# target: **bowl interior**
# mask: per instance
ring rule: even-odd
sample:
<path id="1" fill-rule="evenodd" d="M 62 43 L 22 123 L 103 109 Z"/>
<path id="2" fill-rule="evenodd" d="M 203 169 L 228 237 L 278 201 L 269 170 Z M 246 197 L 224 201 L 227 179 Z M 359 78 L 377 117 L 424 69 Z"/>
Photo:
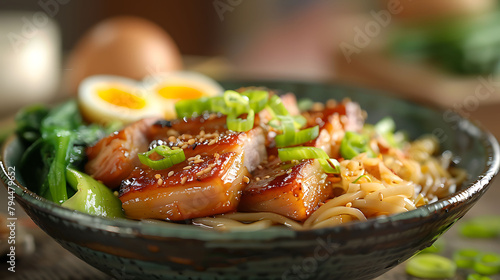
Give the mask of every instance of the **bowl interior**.
<path id="1" fill-rule="evenodd" d="M 374 123 L 386 116 L 392 117 L 396 123 L 397 129 L 406 131 L 412 140 L 424 134 L 433 134 L 439 139 L 442 150 L 450 150 L 458 159 L 458 166 L 466 170 L 469 176 L 466 182 L 462 185 L 461 190 L 467 189 L 482 178 L 490 179 L 498 172 L 499 160 L 499 154 L 498 143 L 494 137 L 470 121 L 450 111 L 445 111 L 423 106 L 391 96 L 384 92 L 350 86 L 312 83 L 304 83 L 276 81 L 227 81 L 222 83 L 223 87 L 229 89 L 257 85 L 279 90 L 281 93 L 292 92 L 296 94 L 297 98 L 308 98 L 315 101 L 324 102 L 332 98 L 338 100 L 349 98 L 358 103 L 368 113 L 367 123 Z M 127 220 L 113 220 L 97 218 L 103 224 L 117 226 L 116 230 L 120 232 L 122 227 L 129 228 L 134 228 L 144 234 L 164 236 L 179 236 L 199 238 L 204 240 L 217 239 L 263 239 L 274 238 L 278 236 L 289 237 L 297 234 L 287 229 L 276 227 L 264 230 L 257 236 L 251 233 L 213 233 L 197 227 L 187 227 L 180 225 L 171 225 L 167 223 L 149 223 Z M 28 202 L 38 207 L 72 219 L 78 219 L 82 222 L 89 221 L 95 222 L 95 218 L 88 215 L 71 211 L 46 201 L 24 188 L 24 181 L 22 177 L 16 176 L 19 187 L 15 192 Z M 16 166 L 24 149 L 20 142 L 12 138 L 4 147 L 2 156 L 4 173 L 8 172 L 7 168 Z M 394 215 L 389 219 L 401 220 L 427 215 L 446 204 L 447 200 L 454 199 L 459 196 L 460 190 L 435 205 L 428 205 L 406 213 Z M 379 219 L 373 219 L 363 223 L 353 223 L 346 226 L 337 227 L 332 231 L 337 232 L 346 230 L 361 229 L 379 222 L 387 222 L 386 216 Z M 468 194 L 460 199 L 466 199 L 473 194 Z M 9 178 L 4 178 L 4 182 L 8 182 Z"/>

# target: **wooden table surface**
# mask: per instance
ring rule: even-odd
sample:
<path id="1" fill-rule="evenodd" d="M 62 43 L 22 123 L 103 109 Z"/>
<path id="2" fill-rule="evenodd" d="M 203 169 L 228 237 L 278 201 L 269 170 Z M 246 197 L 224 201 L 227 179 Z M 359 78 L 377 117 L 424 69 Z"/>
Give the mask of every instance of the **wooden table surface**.
<path id="1" fill-rule="evenodd" d="M 35 236 L 36 249 L 34 253 L 20 257 L 16 265 L 16 273 L 8 272 L 5 256 L 0 257 L 0 279 L 45 279 L 49 280 L 66 279 L 112 279 L 75 257 L 60 246 L 44 233 L 33 225 L 19 207 L 17 214 L 19 219 L 25 218 L 24 222 L 28 227 L 29 232 Z M 460 237 L 457 231 L 461 222 L 474 217 L 486 215 L 500 215 L 500 180 L 496 180 L 491 185 L 487 193 L 458 224 L 451 228 L 443 237 L 446 242 L 446 249 L 444 255 L 449 257 L 454 250 L 461 248 L 475 248 L 500 254 L 500 238 L 481 240 L 468 239 Z M 498 124 L 500 117 L 500 105 L 483 105 L 474 112 L 470 112 L 472 117 L 478 121 L 500 139 L 500 128 Z M 418 279 L 409 276 L 404 272 L 405 264 L 402 264 L 376 279 L 383 280 L 401 279 L 405 280 Z M 0 212 L 6 212 L 7 205 L 5 188 L 1 187 L 0 192 Z M 454 279 L 459 280 L 466 280 L 465 271 L 460 271 Z M 491 279 L 500 280 L 500 275 L 496 275 Z"/>

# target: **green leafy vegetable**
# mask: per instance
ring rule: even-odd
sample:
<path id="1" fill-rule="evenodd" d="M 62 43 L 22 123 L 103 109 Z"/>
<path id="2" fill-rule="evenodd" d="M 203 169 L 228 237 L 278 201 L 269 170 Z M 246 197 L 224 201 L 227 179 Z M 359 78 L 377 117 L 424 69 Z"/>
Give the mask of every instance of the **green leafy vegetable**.
<path id="1" fill-rule="evenodd" d="M 41 105 L 32 105 L 24 108 L 16 115 L 15 119 L 17 128 L 16 132 L 20 139 L 27 145 L 31 144 L 41 137 L 40 131 L 41 129 L 42 121 L 47 115 L 49 111 L 47 108 Z"/>
<path id="2" fill-rule="evenodd" d="M 69 101 L 51 109 L 39 106 L 29 107 L 23 110 L 16 116 L 17 134 L 27 146 L 26 150 L 21 159 L 20 166 L 20 172 L 29 187 L 43 197 L 59 204 L 67 200 L 73 191 L 68 189 L 66 177 L 66 168 L 70 165 L 81 168 L 85 160 L 85 147 L 91 145 L 117 128 L 116 124 L 106 128 L 93 124 L 85 125 L 80 114 L 76 101 Z"/>
<path id="3" fill-rule="evenodd" d="M 122 212 L 121 201 L 113 194 L 111 190 L 101 183 L 97 181 L 88 175 L 70 168 L 66 168 L 66 176 L 70 185 L 76 192 L 71 198 L 62 203 L 62 206 L 85 213 L 93 215 L 111 218 L 117 218 L 124 217 Z"/>

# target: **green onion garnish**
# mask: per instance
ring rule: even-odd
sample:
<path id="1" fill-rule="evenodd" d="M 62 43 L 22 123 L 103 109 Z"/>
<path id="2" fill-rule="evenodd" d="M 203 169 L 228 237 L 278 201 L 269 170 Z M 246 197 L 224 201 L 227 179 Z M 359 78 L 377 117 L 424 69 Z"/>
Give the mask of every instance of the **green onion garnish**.
<path id="1" fill-rule="evenodd" d="M 316 126 L 298 131 L 296 129 L 294 118 L 290 116 L 277 116 L 281 123 L 282 134 L 276 136 L 275 140 L 277 147 L 282 147 L 293 146 L 305 143 L 318 137 L 319 133 L 319 128 L 320 127 Z"/>
<path id="2" fill-rule="evenodd" d="M 204 112 L 209 110 L 210 109 L 209 98 L 203 97 L 204 98 L 195 99 L 191 99 L 181 100 L 175 103 L 175 109 L 178 117 L 181 118 L 190 117 L 194 115 L 200 115 Z"/>
<path id="3" fill-rule="evenodd" d="M 500 235 L 500 216 L 483 216 L 485 217 L 480 217 L 467 221 L 461 225 L 460 232 L 463 236 L 471 238 L 493 238 Z"/>
<path id="4" fill-rule="evenodd" d="M 286 108 L 279 97 L 280 96 L 274 95 L 269 99 L 267 106 L 270 112 L 273 116 L 275 118 L 278 116 L 288 116 L 289 114 L 288 110 Z"/>
<path id="5" fill-rule="evenodd" d="M 408 262 L 406 266 L 406 272 L 411 275 L 416 277 L 423 278 L 435 279 L 444 278 L 449 278 L 454 276 L 456 271 L 456 267 L 455 263 L 448 259 L 444 257 L 434 254 L 420 254 L 415 256 L 410 260 Z"/>
<path id="6" fill-rule="evenodd" d="M 340 152 L 343 158 L 347 159 L 351 159 L 361 153 L 369 153 L 373 157 L 373 153 L 369 147 L 369 139 L 365 136 L 351 131 L 347 131 L 342 139 L 340 148 Z"/>
<path id="7" fill-rule="evenodd" d="M 368 174 L 365 174 L 360 176 L 351 183 L 356 184 L 360 179 L 364 177 L 370 182 L 371 182 L 371 180 L 369 176 L 366 175 Z"/>
<path id="8" fill-rule="evenodd" d="M 185 160 L 185 155 L 182 149 L 173 150 L 168 147 L 164 145 L 160 145 L 149 151 L 144 153 L 139 153 L 138 155 L 140 162 L 148 166 L 153 169 L 158 170 L 164 169 L 168 168 Z M 150 155 L 155 152 L 163 158 L 159 160 L 151 160 Z"/>
<path id="9" fill-rule="evenodd" d="M 227 118 L 227 125 L 228 129 L 235 131 L 241 132 L 242 131 L 247 131 L 253 128 L 254 124 L 255 115 L 254 110 L 250 110 L 247 115 L 246 119 L 239 118 L 235 115 L 228 115 Z"/>
<path id="10" fill-rule="evenodd" d="M 250 90 L 242 93 L 242 95 L 248 97 L 249 101 L 249 107 L 257 113 L 264 109 L 268 102 L 269 98 L 269 94 L 267 91 L 261 90 Z"/>
<path id="11" fill-rule="evenodd" d="M 480 253 L 478 250 L 470 249 L 463 249 L 456 251 L 453 256 L 453 259 L 458 267 L 461 268 L 472 268 L 474 265 L 476 259 Z"/>
<path id="12" fill-rule="evenodd" d="M 475 271 L 481 274 L 486 275 L 491 275 L 496 274 L 500 272 L 500 255 L 493 253 L 485 253 L 477 257 L 473 267 Z"/>
<path id="13" fill-rule="evenodd" d="M 327 173 L 339 173 L 340 165 L 338 161 L 334 159 L 329 158 L 325 151 L 319 148 L 311 147 L 293 147 L 289 148 L 284 148 L 278 149 L 278 155 L 281 161 L 287 161 L 309 159 L 318 159 L 323 169 Z"/>
<path id="14" fill-rule="evenodd" d="M 383 135 L 387 133 L 394 133 L 396 126 L 394 120 L 390 117 L 385 117 L 376 123 L 374 127 L 378 134 Z"/>

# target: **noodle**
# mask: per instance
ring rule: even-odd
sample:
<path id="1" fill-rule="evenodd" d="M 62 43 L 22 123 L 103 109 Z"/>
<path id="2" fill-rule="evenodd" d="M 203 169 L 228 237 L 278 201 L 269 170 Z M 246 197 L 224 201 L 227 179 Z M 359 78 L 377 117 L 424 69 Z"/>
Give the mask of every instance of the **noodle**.
<path id="1" fill-rule="evenodd" d="M 443 153 L 442 158 L 432 157 L 438 148 L 438 142 L 433 137 L 424 137 L 409 144 L 404 151 L 396 148 L 388 148 L 387 152 L 374 158 L 370 158 L 365 154 L 360 154 L 350 160 L 344 160 L 340 162 L 340 177 L 331 177 L 332 188 L 341 189 L 342 193 L 326 201 L 321 205 L 302 223 L 278 214 L 265 212 L 251 213 L 235 213 L 218 215 L 214 217 L 198 218 L 193 220 L 194 224 L 222 230 L 246 231 L 257 230 L 278 224 L 297 230 L 312 229 L 333 226 L 354 221 L 365 221 L 369 218 L 384 215 L 390 215 L 413 210 L 432 201 L 440 198 L 455 190 L 456 186 L 466 179 L 466 171 L 456 168 L 449 168 L 452 161 L 451 153 Z M 371 145 L 377 147 L 380 143 L 372 139 Z"/>

